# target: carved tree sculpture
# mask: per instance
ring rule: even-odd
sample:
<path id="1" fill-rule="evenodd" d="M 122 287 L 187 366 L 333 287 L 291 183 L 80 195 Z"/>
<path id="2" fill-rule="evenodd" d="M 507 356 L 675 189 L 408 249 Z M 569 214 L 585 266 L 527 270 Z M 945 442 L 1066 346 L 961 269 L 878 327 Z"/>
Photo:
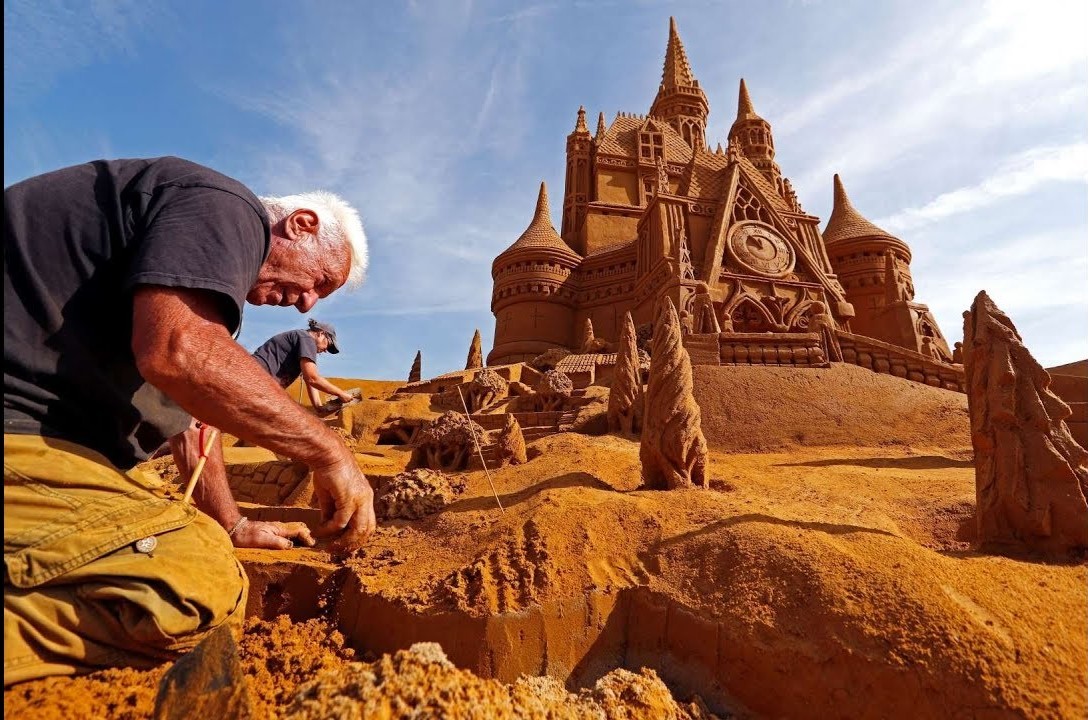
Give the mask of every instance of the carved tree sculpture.
<path id="1" fill-rule="evenodd" d="M 707 283 L 699 281 L 693 300 L 692 310 L 693 316 L 693 332 L 697 334 L 711 333 L 716 334 L 721 332 L 721 330 Z"/>
<path id="2" fill-rule="evenodd" d="M 509 386 L 506 380 L 493 370 L 485 368 L 476 374 L 468 386 L 468 395 L 466 402 L 470 412 L 478 412 L 486 407 L 495 400 L 506 396 Z"/>
<path id="3" fill-rule="evenodd" d="M 505 424 L 497 439 L 499 462 L 504 465 L 508 463 L 516 465 L 527 462 L 527 457 L 525 441 L 520 425 L 513 414 L 507 414 Z"/>
<path id="4" fill-rule="evenodd" d="M 593 348 L 595 338 L 594 331 L 591 319 L 587 317 L 584 321 L 580 345 L 580 352 L 584 353 L 593 352 L 592 348 Z"/>
<path id="5" fill-rule="evenodd" d="M 421 351 L 418 350 L 409 373 L 408 382 L 419 382 L 421 379 Z"/>
<path id="6" fill-rule="evenodd" d="M 481 340 L 480 332 L 477 328 L 473 337 L 468 354 L 465 368 L 466 370 L 482 368 L 483 366 L 482 341 Z"/>
<path id="7" fill-rule="evenodd" d="M 562 409 L 566 401 L 570 398 L 573 391 L 573 383 L 565 373 L 557 370 L 548 370 L 540 379 L 535 388 L 538 405 L 541 411 L 553 411 Z"/>
<path id="8" fill-rule="evenodd" d="M 635 328 L 631 313 L 626 312 L 624 318 L 610 393 L 607 414 L 609 431 L 614 432 L 632 433 L 638 430 L 636 423 L 638 419 L 637 407 L 642 401 L 642 386 L 640 380 L 639 366 L 640 360 L 638 353 Z"/>
<path id="9" fill-rule="evenodd" d="M 652 347 L 649 382 L 646 393 L 640 455 L 644 485 L 652 489 L 673 489 L 694 484 L 707 486 L 707 445 L 701 429 L 701 412 L 694 399 L 690 359 L 682 344 L 679 320 L 671 299 L 666 299 L 658 308 Z"/>
<path id="10" fill-rule="evenodd" d="M 1048 389 L 1052 378 L 1029 353 L 1012 322 L 983 291 L 976 297 L 969 312 L 964 315 L 964 361 L 976 476 L 976 517 L 979 543 L 984 546 L 1017 546 L 1056 554 L 1088 546 L 1088 453 L 1074 441 L 1064 420 L 1071 415 L 1070 407 Z"/>
<path id="11" fill-rule="evenodd" d="M 476 423 L 471 421 L 462 413 L 447 411 L 419 433 L 417 443 L 417 464 L 431 469 L 452 472 L 463 470 L 466 466 L 468 459 L 475 451 L 474 434 L 481 445 L 484 441 L 483 429 Z"/>

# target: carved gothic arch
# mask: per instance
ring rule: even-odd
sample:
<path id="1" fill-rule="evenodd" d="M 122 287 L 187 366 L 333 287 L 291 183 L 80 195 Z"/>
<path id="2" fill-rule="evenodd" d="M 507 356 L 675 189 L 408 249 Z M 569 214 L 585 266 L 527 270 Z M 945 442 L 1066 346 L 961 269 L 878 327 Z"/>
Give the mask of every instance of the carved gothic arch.
<path id="1" fill-rule="evenodd" d="M 728 303 L 724 305 L 720 320 L 723 327 L 728 326 L 732 327 L 735 332 L 754 332 L 773 331 L 779 323 L 775 320 L 767 306 L 754 295 L 746 291 L 736 293 Z"/>
<path id="2" fill-rule="evenodd" d="M 824 303 L 817 299 L 806 298 L 800 301 L 791 309 L 784 321 L 784 323 L 791 331 L 795 329 L 801 332 L 809 332 L 811 317 L 813 309 L 824 310 L 825 308 Z"/>

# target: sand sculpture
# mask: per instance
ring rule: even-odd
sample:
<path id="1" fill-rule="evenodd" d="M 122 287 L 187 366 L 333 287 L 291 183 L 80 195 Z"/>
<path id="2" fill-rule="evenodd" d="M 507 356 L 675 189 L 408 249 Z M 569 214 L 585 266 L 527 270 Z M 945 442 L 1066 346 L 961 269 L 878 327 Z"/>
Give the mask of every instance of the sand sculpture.
<path id="1" fill-rule="evenodd" d="M 625 316 L 619 344 L 608 404 L 608 430 L 614 432 L 632 433 L 638 431 L 641 412 L 639 408 L 642 402 L 642 384 L 640 378 L 640 360 L 637 347 L 633 320 L 629 311 Z"/>
<path id="2" fill-rule="evenodd" d="M 672 301 L 666 299 L 660 305 L 655 327 L 651 357 L 649 382 L 646 390 L 640 452 L 644 486 L 654 489 L 671 489 L 694 485 L 707 486 L 708 450 L 702 431 L 700 410 L 692 394 L 692 371 L 687 352 L 682 345 L 679 319 Z"/>
<path id="3" fill-rule="evenodd" d="M 527 462 L 527 454 L 525 441 L 521 427 L 514 415 L 509 413 L 506 416 L 505 424 L 500 432 L 496 441 L 499 461 L 502 465 L 510 464 L 517 465 Z"/>
<path id="4" fill-rule="evenodd" d="M 591 318 L 585 318 L 579 345 L 581 352 L 592 352 L 591 348 L 595 339 Z"/>
<path id="5" fill-rule="evenodd" d="M 439 511 L 452 502 L 465 489 L 464 480 L 459 477 L 451 477 L 442 472 L 424 468 L 418 468 L 397 474 L 389 483 L 382 494 L 375 500 L 375 511 L 380 519 L 417 519 Z"/>
<path id="6" fill-rule="evenodd" d="M 241 502 L 258 503 L 273 506 L 308 506 L 312 498 L 313 487 L 309 469 L 305 464 L 286 460 L 272 460 L 261 462 L 230 464 L 226 466 L 227 480 L 234 498 Z"/>
<path id="7" fill-rule="evenodd" d="M 417 350 L 408 378 L 409 383 L 421 381 L 421 351 Z"/>
<path id="8" fill-rule="evenodd" d="M 473 437 L 482 446 L 485 442 L 483 429 L 476 423 L 469 419 L 462 413 L 447 411 L 418 433 L 415 448 L 415 462 L 417 466 L 448 472 L 454 472 L 464 470 L 471 455 L 476 452 Z"/>
<path id="9" fill-rule="evenodd" d="M 505 397 L 508 391 L 508 382 L 493 370 L 485 368 L 476 374 L 468 385 L 465 399 L 469 412 L 477 412 L 485 408 L 497 399 Z"/>
<path id="10" fill-rule="evenodd" d="M 545 372 L 534 388 L 538 407 L 542 411 L 550 411 L 561 410 L 566 402 L 570 398 L 573 391 L 573 383 L 567 375 L 557 370 L 550 370 Z"/>
<path id="11" fill-rule="evenodd" d="M 1088 452 L 1074 441 L 1064 421 L 1072 414 L 1069 406 L 1049 390 L 1051 379 L 1024 345 L 1013 323 L 983 291 L 976 297 L 964 322 L 964 361 L 967 379 L 972 442 L 975 451 L 977 540 L 984 547 L 1020 547 L 1054 553 L 1088 548 Z"/>
<path id="12" fill-rule="evenodd" d="M 467 357 L 465 369 L 467 370 L 480 368 L 483 367 L 482 342 L 479 329 L 477 329 L 474 334 Z"/>
<path id="13" fill-rule="evenodd" d="M 710 104 L 687 59 L 675 22 L 670 23 L 661 83 L 647 115 L 620 113 L 608 124 L 601 115 L 596 134 L 591 134 L 580 108 L 574 129 L 566 138 L 566 179 L 559 232 L 552 226 L 546 188 L 542 183 L 532 221 L 519 238 L 493 260 L 492 309 L 496 323 L 489 364 L 529 361 L 553 347 L 588 354 L 586 329 L 592 327 L 596 341 L 616 342 L 625 312 L 630 312 L 637 328 L 651 322 L 659 299 L 673 300 L 684 335 L 760 335 L 756 352 L 745 337 L 701 342 L 706 350 L 690 356 L 700 364 L 787 364 L 817 366 L 834 357 L 883 373 L 900 366 L 924 381 L 959 388 L 957 372 L 923 367 L 930 361 L 948 364 L 952 356 L 931 312 L 915 299 L 908 244 L 865 219 L 852 205 L 837 175 L 833 181 L 834 208 L 822 232 L 819 218 L 805 212 L 776 161 L 772 126 L 756 112 L 745 81 L 740 81 L 736 116 L 729 129 L 726 150 L 712 150 L 707 135 Z M 831 340 L 849 334 L 851 349 L 876 340 L 889 360 L 874 365 L 869 350 L 840 353 Z M 808 347 L 811 315 L 823 307 L 826 331 Z"/>
<path id="14" fill-rule="evenodd" d="M 553 348 L 537 356 L 529 363 L 531 367 L 541 372 L 555 369 L 559 362 L 566 357 L 572 354 L 569 350 L 557 348 Z"/>

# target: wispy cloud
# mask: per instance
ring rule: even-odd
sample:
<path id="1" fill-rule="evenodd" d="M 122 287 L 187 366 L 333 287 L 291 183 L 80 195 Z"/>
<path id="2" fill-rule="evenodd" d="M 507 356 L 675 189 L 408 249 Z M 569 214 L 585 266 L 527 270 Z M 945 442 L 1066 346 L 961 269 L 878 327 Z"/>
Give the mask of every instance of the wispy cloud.
<path id="1" fill-rule="evenodd" d="M 1017 155 L 1005 163 L 990 176 L 973 185 L 945 192 L 920 207 L 906 209 L 878 221 L 877 225 L 892 232 L 908 230 L 953 216 L 986 208 L 1008 198 L 1026 194 L 1049 182 L 1072 181 L 1088 183 L 1088 143 L 1081 142 L 1063 146 L 1036 148 Z"/>

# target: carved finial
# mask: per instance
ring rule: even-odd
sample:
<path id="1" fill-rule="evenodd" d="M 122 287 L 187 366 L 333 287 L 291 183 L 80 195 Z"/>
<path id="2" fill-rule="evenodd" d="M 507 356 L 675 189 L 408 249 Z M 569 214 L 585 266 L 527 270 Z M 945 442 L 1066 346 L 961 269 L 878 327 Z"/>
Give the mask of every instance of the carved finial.
<path id="1" fill-rule="evenodd" d="M 723 155 L 725 154 L 721 144 L 720 141 L 717 144 L 716 151 L 715 151 L 717 155 Z"/>
<path id="2" fill-rule="evenodd" d="M 597 128 L 595 138 L 599 142 L 602 140 L 606 131 L 606 126 L 605 122 L 604 113 L 600 112 L 598 120 Z"/>
<path id="3" fill-rule="evenodd" d="M 740 82 L 738 102 L 738 109 L 737 120 L 752 118 L 759 118 L 755 111 L 744 79 L 742 78 Z"/>
<path id="4" fill-rule="evenodd" d="M 577 115 L 576 125 L 574 131 L 575 133 L 582 134 L 589 134 L 585 119 L 585 110 L 584 106 L 580 106 Z"/>
<path id="5" fill-rule="evenodd" d="M 727 160 L 730 162 L 739 162 L 742 152 L 740 144 L 738 140 L 735 136 L 731 136 L 728 142 L 727 152 L 726 150 Z"/>
<path id="6" fill-rule="evenodd" d="M 668 173 L 662 157 L 658 156 L 655 161 L 656 169 L 657 173 L 656 177 L 655 194 L 667 193 L 670 191 Z"/>
<path id="7" fill-rule="evenodd" d="M 677 30 L 677 26 L 674 17 L 670 17 L 669 36 L 661 84 L 663 89 L 669 90 L 681 87 L 690 87 L 694 85 L 694 77 L 684 49 Z"/>
<path id="8" fill-rule="evenodd" d="M 421 351 L 417 351 L 409 373 L 408 382 L 419 382 L 421 379 Z"/>
<path id="9" fill-rule="evenodd" d="M 482 368 L 483 364 L 482 344 L 480 332 L 477 328 L 472 339 L 465 366 L 466 370 Z"/>

